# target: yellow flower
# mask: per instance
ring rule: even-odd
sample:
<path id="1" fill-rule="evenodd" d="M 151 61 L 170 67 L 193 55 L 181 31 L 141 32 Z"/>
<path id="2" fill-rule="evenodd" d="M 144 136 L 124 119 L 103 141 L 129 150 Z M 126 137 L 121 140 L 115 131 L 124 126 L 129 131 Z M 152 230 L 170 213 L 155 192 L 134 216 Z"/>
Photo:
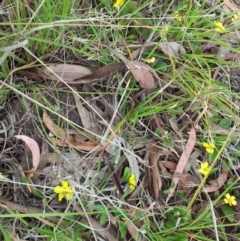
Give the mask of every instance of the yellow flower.
<path id="1" fill-rule="evenodd" d="M 203 162 L 205 163 L 201 163 L 201 167 L 198 171 L 204 175 L 204 176 L 209 174 L 211 170 L 211 168 L 207 162 Z"/>
<path id="2" fill-rule="evenodd" d="M 165 27 L 160 30 L 160 34 L 163 35 L 168 34 L 166 33 L 170 30 L 169 29 L 168 27 Z"/>
<path id="3" fill-rule="evenodd" d="M 203 143 L 203 147 L 205 148 L 208 153 L 212 154 L 214 151 L 215 145 L 212 143 Z"/>
<path id="4" fill-rule="evenodd" d="M 232 22 L 234 22 L 239 19 L 239 18 L 238 14 L 235 13 L 232 18 Z"/>
<path id="5" fill-rule="evenodd" d="M 136 174 L 132 173 L 128 180 L 129 186 L 130 189 L 133 190 L 135 189 L 136 185 L 136 180 L 135 175 Z"/>
<path id="6" fill-rule="evenodd" d="M 226 30 L 222 23 L 220 22 L 218 22 L 214 21 L 215 29 L 216 32 L 222 33 L 226 32 Z"/>
<path id="7" fill-rule="evenodd" d="M 179 14 L 178 11 L 176 11 L 174 12 L 176 20 L 180 22 L 182 22 L 182 18 Z"/>
<path id="8" fill-rule="evenodd" d="M 225 196 L 224 201 L 225 203 L 231 205 L 229 206 L 235 205 L 233 206 L 237 205 L 236 197 L 235 196 L 231 196 L 228 192 Z"/>
<path id="9" fill-rule="evenodd" d="M 123 5 L 124 4 L 124 0 L 116 0 L 115 4 L 113 5 L 116 9 L 117 8 Z"/>
<path id="10" fill-rule="evenodd" d="M 64 197 L 68 200 L 72 200 L 73 196 L 73 194 L 74 188 L 68 185 L 70 184 L 66 181 L 64 180 L 61 182 L 62 186 L 57 186 L 54 188 L 54 192 L 58 194 L 59 195 L 58 198 L 60 202 L 63 198 Z"/>
<path id="11" fill-rule="evenodd" d="M 153 57 L 149 59 L 144 60 L 148 63 L 154 63 L 156 61 L 155 57 Z"/>

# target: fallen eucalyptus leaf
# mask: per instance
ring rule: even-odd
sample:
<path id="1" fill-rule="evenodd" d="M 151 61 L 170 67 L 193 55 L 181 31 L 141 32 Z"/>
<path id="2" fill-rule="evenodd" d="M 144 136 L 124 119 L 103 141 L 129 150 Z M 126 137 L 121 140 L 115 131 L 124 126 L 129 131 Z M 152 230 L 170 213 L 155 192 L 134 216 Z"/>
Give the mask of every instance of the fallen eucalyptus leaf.
<path id="1" fill-rule="evenodd" d="M 60 64 L 54 64 L 56 65 L 52 65 L 48 66 L 45 70 L 45 73 L 49 76 L 54 80 L 59 81 L 59 79 L 60 78 L 65 81 L 68 82 L 70 82 L 77 78 L 82 77 L 87 75 L 92 74 L 92 71 L 85 67 L 78 65 Z M 59 76 L 59 78 L 58 78 L 57 76 Z"/>
<path id="2" fill-rule="evenodd" d="M 154 87 L 154 79 L 150 71 L 151 68 L 146 64 L 142 62 L 138 61 L 129 61 L 128 60 L 127 65 L 137 82 L 139 82 L 140 86 L 145 89 L 150 89 Z"/>
<path id="3" fill-rule="evenodd" d="M 99 80 L 107 77 L 120 71 L 125 68 L 125 64 L 122 62 L 118 62 L 120 63 L 112 63 L 105 66 L 99 69 L 93 73 L 87 75 L 82 76 L 78 76 L 78 78 L 74 79 L 74 80 L 71 84 L 85 83 L 90 82 L 95 80 Z"/>
<path id="4" fill-rule="evenodd" d="M 179 53 L 181 54 L 185 54 L 186 52 L 186 51 L 179 43 L 175 42 L 164 42 L 166 43 L 162 43 L 160 44 L 160 48 L 164 53 L 165 55 L 175 58 L 179 57 Z"/>

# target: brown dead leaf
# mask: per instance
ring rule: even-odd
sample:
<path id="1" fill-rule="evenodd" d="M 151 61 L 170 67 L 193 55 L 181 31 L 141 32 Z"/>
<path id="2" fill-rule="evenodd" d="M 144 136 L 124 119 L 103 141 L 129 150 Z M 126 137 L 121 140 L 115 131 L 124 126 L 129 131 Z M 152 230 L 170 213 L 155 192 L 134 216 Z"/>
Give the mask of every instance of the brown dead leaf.
<path id="1" fill-rule="evenodd" d="M 48 66 L 45 70 L 45 73 L 49 76 L 54 80 L 59 81 L 60 79 L 56 76 L 58 76 L 63 80 L 67 82 L 72 82 L 74 79 L 91 74 L 92 74 L 92 71 L 85 67 L 79 65 L 61 64 L 54 64 L 56 65 L 52 65 Z"/>
<path id="2" fill-rule="evenodd" d="M 44 157 L 49 154 L 49 150 L 47 142 L 44 139 L 42 143 L 42 148 L 41 152 L 40 161 L 37 169 L 36 172 L 33 173 L 32 178 L 33 181 L 37 180 L 37 179 L 40 175 L 41 172 L 46 165 L 47 164 L 47 160 Z"/>
<path id="3" fill-rule="evenodd" d="M 186 51 L 183 46 L 176 42 L 163 42 L 165 43 L 161 43 L 159 47 L 160 47 L 160 48 L 164 53 L 167 56 L 175 58 L 179 57 L 179 54 L 185 54 L 186 52 Z"/>
<path id="4" fill-rule="evenodd" d="M 74 137 L 67 135 L 67 133 L 62 129 L 53 123 L 53 122 L 46 113 L 45 111 L 43 114 L 43 121 L 47 127 L 52 133 L 52 134 L 56 136 L 56 139 L 55 137 L 51 138 L 49 138 L 50 141 L 56 145 L 64 147 L 68 147 L 70 146 L 80 150 L 87 151 L 100 151 L 104 149 L 104 147 L 98 144 L 100 143 L 96 141 L 94 142 L 82 142 L 81 144 L 77 144 L 75 141 Z"/>
<path id="5" fill-rule="evenodd" d="M 122 62 L 118 62 L 120 63 L 112 63 L 105 66 L 101 68 L 93 73 L 83 76 L 78 76 L 78 78 L 75 78 L 71 84 L 75 84 L 91 82 L 91 81 L 98 80 L 102 79 L 116 73 L 121 71 L 122 70 L 126 67 L 124 63 Z"/>
<path id="6" fill-rule="evenodd" d="M 128 61 L 127 64 L 127 66 L 130 70 L 137 82 L 139 82 L 140 86 L 145 89 L 150 89 L 154 87 L 154 79 L 150 71 L 151 69 L 148 65 L 142 62 L 138 61 Z"/>
<path id="7" fill-rule="evenodd" d="M 55 124 L 53 122 L 44 110 L 43 115 L 43 121 L 47 127 L 49 131 L 58 138 L 65 142 L 70 143 L 74 143 L 74 138 L 66 133 L 64 130 Z"/>
<path id="8" fill-rule="evenodd" d="M 75 93 L 73 93 L 73 94 L 78 112 L 81 119 L 83 129 L 85 130 L 83 131 L 82 132 L 82 138 L 83 140 L 85 136 L 85 140 L 87 139 L 86 136 L 89 138 L 94 139 L 97 135 L 101 135 L 101 128 L 100 128 L 98 120 L 103 116 L 103 112 L 94 104 L 94 101 L 92 101 L 88 104 L 85 105 L 90 108 L 86 108 L 81 101 L 80 99 L 79 101 L 79 96 Z M 79 140 L 79 139 L 81 135 L 79 132 L 78 135 L 75 135 L 75 140 L 77 136 Z M 82 143 L 77 142 L 80 144 Z"/>
<path id="9" fill-rule="evenodd" d="M 17 70 L 16 73 L 25 78 L 27 77 L 29 79 L 33 79 L 38 81 L 42 81 L 45 76 L 43 72 L 42 74 L 40 69 L 39 71 L 37 68 L 33 68 L 29 69 L 25 69 L 27 70 L 21 69 Z"/>
<path id="10" fill-rule="evenodd" d="M 240 63 L 240 54 L 238 53 L 226 53 L 224 57 L 224 60 L 233 60 L 239 63 Z"/>
<path id="11" fill-rule="evenodd" d="M 191 190 L 191 188 L 189 184 L 190 184 L 192 180 L 191 181 L 191 177 L 184 169 L 183 171 L 183 176 L 184 177 L 180 178 L 179 183 L 181 187 L 183 192 L 184 192 L 186 196 L 188 196 Z"/>
<path id="12" fill-rule="evenodd" d="M 159 198 L 159 194 L 161 190 L 162 186 L 162 181 L 160 175 L 158 166 L 157 162 L 158 158 L 158 147 L 156 145 L 152 144 L 151 146 L 150 144 L 149 151 L 150 162 L 152 177 L 152 186 L 155 200 L 157 200 Z"/>
<path id="13" fill-rule="evenodd" d="M 176 170 L 177 164 L 173 162 L 169 161 L 162 161 L 161 164 L 162 162 L 163 166 L 171 170 Z"/>
<path id="14" fill-rule="evenodd" d="M 224 41 L 236 44 L 238 44 L 240 39 L 240 31 L 234 30 L 235 31 L 231 31 L 220 36 L 220 40 L 221 39 Z"/>
<path id="15" fill-rule="evenodd" d="M 213 184 L 209 186 L 203 188 L 204 191 L 209 192 L 213 192 L 219 190 L 224 184 L 227 181 L 228 171 L 225 167 L 225 170 L 223 166 L 221 174 L 219 176 L 216 180 L 214 180 Z"/>
<path id="16" fill-rule="evenodd" d="M 192 182 L 192 177 L 187 173 L 186 168 L 185 168 L 182 173 L 183 173 L 182 177 L 180 178 L 179 182 L 181 186 L 183 191 L 186 195 L 186 197 L 189 193 L 191 189 L 190 186 L 192 185 L 193 181 Z M 165 170 L 163 170 L 163 167 L 175 171 L 177 166 L 177 164 L 173 162 L 169 161 L 161 161 L 163 162 L 159 163 L 160 167 L 163 166 L 161 169 L 163 173 L 163 171 L 164 171 L 164 175 L 170 177 L 171 179 L 172 175 Z"/>
<path id="17" fill-rule="evenodd" d="M 209 201 L 208 200 L 206 201 L 202 201 L 199 203 L 194 205 L 192 209 L 192 213 L 195 213 L 196 215 L 197 216 L 203 213 L 204 209 L 205 211 L 206 209 L 209 205 Z"/>
<path id="18" fill-rule="evenodd" d="M 56 138 L 49 138 L 50 141 L 55 145 L 57 145 L 63 147 L 68 147 L 70 146 L 79 150 L 86 151 L 96 151 L 96 152 L 101 151 L 105 148 L 99 144 L 100 143 L 96 141 L 90 142 L 84 142 L 80 144 L 72 143 L 69 145 L 65 142 Z"/>
<path id="19" fill-rule="evenodd" d="M 87 108 L 85 108 L 79 99 L 78 95 L 74 94 L 74 95 L 76 106 L 78 110 L 78 112 L 80 116 L 83 128 L 89 130 L 92 126 L 92 122 L 90 112 Z"/>
<path id="20" fill-rule="evenodd" d="M 85 151 L 102 151 L 105 147 L 102 146 L 98 143 L 100 142 L 94 141 L 96 142 L 92 141 L 94 142 L 85 142 L 81 144 L 83 145 L 74 145 L 74 148 Z"/>
<path id="21" fill-rule="evenodd" d="M 32 154 L 32 169 L 30 173 L 28 174 L 30 178 L 32 174 L 32 172 L 36 171 L 37 168 L 39 164 L 40 160 L 40 150 L 37 142 L 33 139 L 27 136 L 23 135 L 17 135 L 15 136 L 18 140 L 19 139 L 23 140 L 30 150 Z"/>
<path id="22" fill-rule="evenodd" d="M 233 11 L 239 10 L 237 9 L 240 8 L 236 5 L 238 4 L 236 4 L 232 1 L 227 0 L 225 1 L 224 2 L 223 8 L 224 12 L 230 13 L 228 12 Z M 238 1 L 234 1 L 237 3 L 237 2 L 239 3 Z"/>
<path id="23" fill-rule="evenodd" d="M 137 240 L 142 241 L 144 240 L 140 237 L 139 239 L 139 232 L 136 228 L 134 224 L 132 223 L 133 222 L 127 219 L 125 222 L 127 226 L 127 229 L 131 236 L 133 240 Z"/>
<path id="24" fill-rule="evenodd" d="M 180 179 L 178 174 L 182 174 L 184 170 L 184 168 L 187 162 L 194 147 L 196 140 L 196 132 L 194 128 L 191 128 L 188 141 L 187 142 L 185 150 L 183 150 L 183 152 L 180 158 L 175 171 L 175 175 L 173 177 L 171 186 L 173 186 L 174 187 L 170 188 L 170 191 L 166 200 L 166 204 L 172 196 Z"/>

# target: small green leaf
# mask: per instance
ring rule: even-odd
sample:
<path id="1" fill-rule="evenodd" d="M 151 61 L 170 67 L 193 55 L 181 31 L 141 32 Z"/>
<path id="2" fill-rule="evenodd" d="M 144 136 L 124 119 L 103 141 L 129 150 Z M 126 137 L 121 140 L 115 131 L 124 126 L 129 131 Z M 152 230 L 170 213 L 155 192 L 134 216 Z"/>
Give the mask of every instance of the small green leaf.
<path id="1" fill-rule="evenodd" d="M 166 62 L 162 61 L 157 61 L 155 65 L 154 64 L 154 69 L 164 72 L 167 72 L 168 68 L 168 64 Z"/>
<path id="2" fill-rule="evenodd" d="M 218 154 L 218 152 L 215 148 L 214 151 L 214 152 L 210 154 L 209 155 L 209 161 L 212 163 L 215 159 Z"/>
<path id="3" fill-rule="evenodd" d="M 174 235 L 170 235 L 166 237 L 166 241 L 177 241 L 176 237 Z"/>
<path id="4" fill-rule="evenodd" d="M 182 241 L 188 241 L 188 237 L 186 233 L 182 232 L 175 232 L 174 234 L 177 239 L 175 240 Z"/>
<path id="5" fill-rule="evenodd" d="M 175 144 L 168 139 L 169 138 L 164 138 L 163 142 L 164 142 L 165 145 L 169 147 L 173 147 L 174 145 Z"/>
<path id="6" fill-rule="evenodd" d="M 33 194 L 39 197 L 40 198 L 44 198 L 45 196 L 42 192 L 37 189 L 35 189 L 34 191 L 33 189 Z"/>
<path id="7" fill-rule="evenodd" d="M 111 10 L 112 6 L 111 5 L 111 1 L 107 0 L 100 0 L 100 1 L 104 6 L 107 10 Z"/>
<path id="8" fill-rule="evenodd" d="M 4 241 L 11 241 L 12 239 L 10 237 L 9 231 L 8 231 L 4 228 L 0 228 L 2 234 L 4 239 Z"/>
<path id="9" fill-rule="evenodd" d="M 240 238 L 240 233 L 235 233 L 237 234 L 233 234 L 233 237 L 238 238 Z"/>
<path id="10" fill-rule="evenodd" d="M 217 120 L 217 122 L 223 119 L 221 118 L 223 117 L 217 116 L 212 116 L 210 119 L 211 122 L 216 122 Z"/>
<path id="11" fill-rule="evenodd" d="M 128 180 L 131 175 L 131 172 L 129 167 L 126 167 L 124 170 L 123 176 L 123 180 L 121 181 L 126 182 Z"/>
<path id="12" fill-rule="evenodd" d="M 122 222 L 119 222 L 119 230 L 121 235 L 121 239 L 122 238 L 126 237 L 127 231 L 127 227 L 126 223 Z"/>
<path id="13" fill-rule="evenodd" d="M 158 137 L 157 137 L 158 135 L 159 137 L 161 133 L 160 134 L 160 130 L 161 129 L 157 128 L 154 133 L 156 134 L 157 136 L 156 136 L 154 134 L 154 138 L 158 139 Z"/>
<path id="14" fill-rule="evenodd" d="M 78 238 L 81 237 L 81 234 L 79 230 L 73 230 L 72 233 L 72 240 L 75 241 L 81 240 Z"/>
<path id="15" fill-rule="evenodd" d="M 232 207 L 228 206 L 230 205 L 224 204 L 221 206 L 222 211 L 227 219 L 231 222 L 234 222 L 234 213 Z"/>
<path id="16" fill-rule="evenodd" d="M 102 213 L 100 216 L 100 223 L 101 225 L 105 224 L 108 218 L 108 217 L 107 213 Z"/>
<path id="17" fill-rule="evenodd" d="M 170 193 L 170 189 L 166 189 L 164 190 L 163 191 L 164 194 L 169 194 Z"/>
<path id="18" fill-rule="evenodd" d="M 45 198 L 43 198 L 42 201 L 43 206 L 46 206 L 48 204 L 48 200 Z"/>
<path id="19" fill-rule="evenodd" d="M 102 213 L 105 212 L 106 212 L 106 208 L 102 205 L 98 204 L 100 205 L 94 205 L 93 208 L 95 210 Z"/>
<path id="20" fill-rule="evenodd" d="M 138 232 L 137 231 L 136 240 L 137 241 L 141 240 L 141 234 L 142 233 Z"/>
<path id="21" fill-rule="evenodd" d="M 21 180 L 22 183 L 27 184 L 29 183 L 29 179 L 26 177 L 22 177 Z"/>
<path id="22" fill-rule="evenodd" d="M 175 186 L 175 182 L 172 182 L 170 186 L 170 188 L 174 188 Z"/>
<path id="23" fill-rule="evenodd" d="M 176 195 L 184 201 L 187 202 L 188 201 L 186 196 L 182 193 L 180 192 L 176 192 Z"/>
<path id="24" fill-rule="evenodd" d="M 125 13 L 125 14 L 134 12 L 136 9 L 138 5 L 138 2 L 136 1 L 130 1 L 126 3 L 122 8 L 122 9 L 121 13 Z"/>
<path id="25" fill-rule="evenodd" d="M 232 124 L 232 120 L 226 119 L 222 119 L 219 123 L 218 125 L 222 128 L 226 129 L 230 127 Z"/>

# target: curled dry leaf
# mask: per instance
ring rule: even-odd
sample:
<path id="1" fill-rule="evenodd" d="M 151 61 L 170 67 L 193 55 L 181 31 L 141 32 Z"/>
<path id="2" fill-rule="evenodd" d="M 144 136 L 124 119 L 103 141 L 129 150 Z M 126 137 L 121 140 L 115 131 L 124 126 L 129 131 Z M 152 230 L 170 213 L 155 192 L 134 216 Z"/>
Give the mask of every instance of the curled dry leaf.
<path id="1" fill-rule="evenodd" d="M 239 63 L 240 63 L 240 54 L 238 53 L 226 53 L 224 57 L 224 60 L 233 60 Z"/>
<path id="2" fill-rule="evenodd" d="M 36 172 L 33 173 L 32 178 L 33 181 L 37 180 L 37 179 L 40 175 L 43 169 L 46 165 L 47 163 L 47 159 L 44 157 L 49 154 L 49 150 L 48 145 L 46 141 L 47 140 L 43 140 L 42 144 L 42 148 L 41 153 L 39 164 L 37 168 Z"/>
<path id="3" fill-rule="evenodd" d="M 52 65 L 48 66 L 45 70 L 45 73 L 49 75 L 52 79 L 57 81 L 61 80 L 56 76 L 58 76 L 63 80 L 67 82 L 70 82 L 77 78 L 88 75 L 92 74 L 92 71 L 88 69 L 85 67 L 78 65 L 60 64 L 54 64 L 56 65 Z"/>
<path id="4" fill-rule="evenodd" d="M 220 36 L 220 39 L 224 40 L 224 41 L 236 44 L 238 44 L 240 39 L 240 31 L 234 30 L 235 31 L 231 31 Z"/>
<path id="5" fill-rule="evenodd" d="M 142 62 L 138 61 L 128 61 L 127 63 L 127 67 L 129 68 L 133 75 L 136 80 L 137 81 L 138 81 L 141 87 L 145 89 L 150 89 L 154 87 L 154 79 L 150 71 L 151 69 L 148 65 Z"/>
<path id="6" fill-rule="evenodd" d="M 30 150 L 32 154 L 32 172 L 34 172 L 37 168 L 39 164 L 40 160 L 40 150 L 37 142 L 33 139 L 27 136 L 23 135 L 18 135 L 14 136 L 18 139 L 19 139 L 23 140 Z M 31 173 L 30 176 L 31 178 Z"/>
<path id="7" fill-rule="evenodd" d="M 155 145 L 151 145 L 149 148 L 149 152 L 150 164 L 152 171 L 151 169 L 152 176 L 151 174 L 152 181 L 151 179 L 153 191 L 155 200 L 156 200 L 159 198 L 159 194 L 161 190 L 162 186 L 162 182 L 159 171 L 158 166 L 158 147 Z"/>
<path id="8" fill-rule="evenodd" d="M 78 76 L 78 78 L 74 79 L 74 81 L 70 83 L 72 84 L 85 83 L 87 83 L 93 81 L 102 79 L 114 74 L 121 71 L 122 70 L 126 67 L 124 63 L 122 62 L 118 62 L 120 63 L 111 63 L 101 68 L 94 72 L 94 73 L 82 76 Z"/>
<path id="9" fill-rule="evenodd" d="M 67 147 L 70 145 L 75 148 L 80 150 L 87 151 L 99 151 L 103 150 L 103 146 L 101 146 L 100 147 L 99 142 L 95 141 L 96 142 L 82 142 L 81 144 L 77 144 L 75 141 L 74 137 L 73 137 L 69 135 L 62 129 L 53 123 L 53 122 L 45 112 L 43 114 L 43 121 L 47 127 L 57 138 L 53 137 L 54 138 L 49 138 L 50 141 L 58 146 Z"/>
<path id="10" fill-rule="evenodd" d="M 179 53 L 181 54 L 185 54 L 186 52 L 186 51 L 183 46 L 176 42 L 164 42 L 166 43 L 161 43 L 159 47 L 163 51 L 165 55 L 175 58 L 179 57 Z"/>
<path id="11" fill-rule="evenodd" d="M 217 179 L 215 181 L 214 179 L 214 184 L 211 185 L 203 188 L 204 191 L 207 192 L 213 192 L 219 190 L 224 184 L 227 180 L 228 173 L 227 169 L 225 169 L 223 168 L 221 173 Z"/>
<path id="12" fill-rule="evenodd" d="M 74 143 L 74 138 L 66 133 L 64 130 L 55 124 L 53 122 L 44 110 L 43 115 L 43 121 L 47 127 L 50 132 L 51 130 L 51 133 L 63 141 L 68 143 L 71 142 L 69 143 Z"/>
<path id="13" fill-rule="evenodd" d="M 196 132 L 194 128 L 191 128 L 188 141 L 187 142 L 185 150 L 183 150 L 183 152 L 178 162 L 175 172 L 176 175 L 174 175 L 172 181 L 172 185 L 170 185 L 174 187 L 170 188 L 170 190 L 168 196 L 166 200 L 166 204 L 172 196 L 175 190 L 177 185 L 179 182 L 179 178 L 177 174 L 182 174 L 184 170 L 184 168 L 187 162 L 194 147 L 196 140 Z"/>
<path id="14" fill-rule="evenodd" d="M 186 195 L 190 192 L 191 188 L 190 190 L 190 185 L 192 185 L 192 181 L 191 176 L 187 173 L 186 168 L 185 168 L 182 173 L 183 173 L 182 177 L 179 181 L 180 184 L 183 190 L 183 191 Z M 167 168 L 171 170 L 176 170 L 177 164 L 173 162 L 169 161 L 162 161 L 160 164 Z M 171 176 L 167 173 L 165 173 L 165 175 L 170 177 Z"/>

